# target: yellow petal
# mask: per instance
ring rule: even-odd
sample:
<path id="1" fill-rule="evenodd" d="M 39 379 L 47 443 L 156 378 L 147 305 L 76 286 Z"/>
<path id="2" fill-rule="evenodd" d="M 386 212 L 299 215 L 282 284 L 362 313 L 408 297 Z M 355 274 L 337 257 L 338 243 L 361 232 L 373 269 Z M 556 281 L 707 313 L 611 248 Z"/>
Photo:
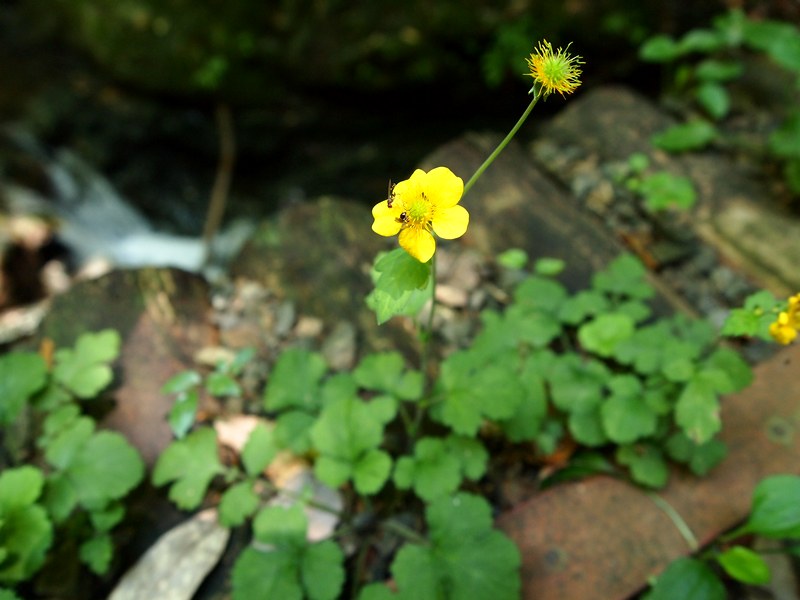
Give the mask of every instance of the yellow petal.
<path id="1" fill-rule="evenodd" d="M 432 235 L 426 229 L 411 227 L 407 227 L 401 231 L 398 239 L 400 246 L 420 262 L 425 263 L 429 261 L 435 252 L 435 241 Z"/>
<path id="2" fill-rule="evenodd" d="M 462 236 L 466 232 L 469 222 L 469 213 L 465 208 L 459 205 L 456 205 L 442 210 L 438 208 L 432 223 L 434 232 L 440 237 L 446 239 L 454 239 Z"/>
<path id="3" fill-rule="evenodd" d="M 424 192 L 431 202 L 439 208 L 447 208 L 458 204 L 463 194 L 464 185 L 462 179 L 454 174 L 451 170 L 446 167 L 436 167 L 427 173 L 424 185 Z"/>
<path id="4" fill-rule="evenodd" d="M 392 208 L 388 208 L 388 203 L 384 200 L 373 207 L 372 213 L 374 220 L 372 227 L 373 231 L 380 235 L 388 237 L 396 235 L 400 230 L 402 223 L 398 220 L 401 209 L 393 204 Z"/>

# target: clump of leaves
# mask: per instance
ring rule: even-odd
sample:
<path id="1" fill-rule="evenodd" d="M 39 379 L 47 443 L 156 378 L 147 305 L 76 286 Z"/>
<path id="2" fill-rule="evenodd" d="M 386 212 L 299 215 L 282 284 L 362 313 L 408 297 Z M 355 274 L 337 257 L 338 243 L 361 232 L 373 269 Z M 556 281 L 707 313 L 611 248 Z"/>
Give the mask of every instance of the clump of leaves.
<path id="1" fill-rule="evenodd" d="M 11 585 L 30 579 L 43 564 L 52 545 L 67 536 L 77 536 L 80 560 L 98 575 L 106 572 L 113 556 L 112 530 L 125 516 L 123 499 L 144 477 L 144 464 L 137 452 L 121 434 L 109 431 L 97 431 L 95 421 L 82 413 L 81 404 L 97 396 L 112 380 L 111 362 L 118 356 L 120 341 L 115 330 L 80 335 L 73 348 L 62 348 L 55 351 L 51 367 L 38 353 L 14 352 L 0 356 L 0 393 L 4 400 L 0 421 L 8 429 L 24 428 L 23 423 L 41 424 L 36 442 L 42 466 L 25 465 L 7 468 L 0 475 L 0 582 Z M 18 455 L 19 448 L 7 447 L 10 455 Z M 19 440 L 6 438 L 7 445 Z"/>

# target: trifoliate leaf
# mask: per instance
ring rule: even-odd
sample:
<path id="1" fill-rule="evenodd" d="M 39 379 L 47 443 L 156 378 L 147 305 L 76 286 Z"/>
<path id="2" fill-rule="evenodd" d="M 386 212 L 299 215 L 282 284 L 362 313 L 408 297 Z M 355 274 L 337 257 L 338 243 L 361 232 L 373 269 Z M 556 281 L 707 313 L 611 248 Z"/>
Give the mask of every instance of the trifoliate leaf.
<path id="1" fill-rule="evenodd" d="M 618 375 L 611 379 L 608 384 L 612 394 L 601 406 L 601 413 L 604 429 L 609 439 L 618 444 L 627 444 L 654 433 L 657 425 L 657 414 L 651 410 L 644 400 L 641 381 L 633 375 Z"/>
<path id="2" fill-rule="evenodd" d="M 676 125 L 654 135 L 650 139 L 651 143 L 658 148 L 666 151 L 676 153 L 702 149 L 712 142 L 717 136 L 717 130 L 712 124 L 704 120 L 694 120 L 684 124 Z"/>
<path id="3" fill-rule="evenodd" d="M 491 509 L 484 499 L 464 493 L 450 497 L 446 496 L 432 502 L 425 511 L 429 526 L 430 546 L 421 546 L 408 544 L 399 551 L 391 568 L 402 598 L 433 598 L 448 597 L 456 599 L 485 600 L 505 600 L 519 597 L 521 584 L 519 573 L 520 558 L 518 549 L 506 536 L 492 528 Z"/>
<path id="4" fill-rule="evenodd" d="M 451 453 L 443 440 L 436 438 L 422 438 L 415 445 L 413 457 L 403 456 L 397 460 L 394 476 L 395 484 L 401 489 L 413 488 L 416 494 L 424 500 L 429 501 L 454 492 L 459 486 L 463 478 L 461 472 L 461 464 L 458 458 Z"/>
<path id="5" fill-rule="evenodd" d="M 732 393 L 746 388 L 752 381 L 753 377 L 752 370 L 746 361 L 736 352 L 729 348 L 719 348 L 705 361 L 704 370 L 718 370 L 724 373 L 724 378 L 716 389 L 716 391 L 722 394 Z"/>
<path id="6" fill-rule="evenodd" d="M 520 373 L 519 378 L 525 389 L 525 395 L 512 416 L 500 422 L 508 439 L 513 442 L 518 442 L 534 440 L 541 430 L 542 423 L 547 413 L 548 407 L 547 397 L 537 355 L 531 355 L 527 360 Z"/>
<path id="7" fill-rule="evenodd" d="M 36 353 L 14 352 L 0 356 L 0 423 L 8 425 L 17 418 L 30 397 L 45 385 L 47 376 L 47 367 L 42 357 Z"/>
<path id="8" fill-rule="evenodd" d="M 309 600 L 334 600 L 339 597 L 345 580 L 344 561 L 344 554 L 338 545 L 332 541 L 327 540 L 314 544 L 308 545 L 303 553 L 300 568 L 300 574 L 304 589 Z"/>
<path id="9" fill-rule="evenodd" d="M 386 462 L 389 455 L 373 453 L 368 459 L 365 455 L 374 451 L 382 443 L 385 412 L 383 403 L 369 403 L 354 396 L 327 404 L 311 429 L 310 435 L 314 446 L 321 456 L 334 462 L 318 461 L 315 466 L 315 473 L 319 479 L 330 486 L 335 487 L 345 482 L 340 479 L 346 471 L 349 478 L 357 468 L 360 472 L 356 487 L 360 493 L 373 493 L 379 489 L 389 474 L 390 461 Z M 341 465 L 348 465 L 350 469 L 344 470 Z M 365 490 L 359 485 L 367 485 Z"/>
<path id="10" fill-rule="evenodd" d="M 629 467 L 633 481 L 642 485 L 654 488 L 660 488 L 666 485 L 669 475 L 667 464 L 659 448 L 649 444 L 636 444 L 632 445 L 618 446 L 616 453 L 616 458 L 618 462 Z"/>
<path id="11" fill-rule="evenodd" d="M 616 313 L 606 313 L 598 316 L 581 326 L 578 331 L 578 338 L 583 348 L 605 358 L 612 356 L 617 345 L 633 335 L 635 328 L 634 321 L 627 315 Z"/>
<path id="12" fill-rule="evenodd" d="M 600 314 L 608 310 L 609 305 L 608 301 L 604 295 L 596 290 L 583 290 L 565 300 L 562 304 L 559 310 L 558 316 L 561 321 L 570 325 L 577 325 L 584 321 L 586 318 Z"/>
<path id="13" fill-rule="evenodd" d="M 771 572 L 768 564 L 757 552 L 742 546 L 733 546 L 722 552 L 716 557 L 717 561 L 729 576 L 736 580 L 749 585 L 764 585 L 769 583 L 771 579 Z"/>
<path id="14" fill-rule="evenodd" d="M 246 473 L 252 477 L 257 476 L 270 464 L 277 454 L 278 450 L 273 434 L 272 430 L 268 428 L 266 424 L 262 422 L 258 422 L 251 432 L 243 448 L 241 457 Z"/>
<path id="15" fill-rule="evenodd" d="M 381 450 L 372 449 L 361 455 L 352 468 L 353 472 L 353 480 L 355 488 L 359 493 L 367 495 L 377 493 L 383 486 L 390 474 L 392 465 L 392 460 L 389 454 Z"/>
<path id="16" fill-rule="evenodd" d="M 659 575 L 654 586 L 646 595 L 647 600 L 674 600 L 679 598 L 683 600 L 724 600 L 727 596 L 725 588 L 713 571 L 702 560 L 691 558 L 679 558 L 671 563 L 663 573 Z"/>
<path id="17" fill-rule="evenodd" d="M 180 509 L 191 510 L 199 506 L 213 477 L 224 471 L 218 457 L 215 431 L 207 426 L 193 432 L 183 439 L 175 441 L 159 456 L 152 475 L 153 485 L 160 486 L 170 482 L 174 482 L 170 488 L 169 497 Z"/>
<path id="18" fill-rule="evenodd" d="M 119 355 L 120 341 L 120 335 L 115 330 L 104 330 L 97 333 L 85 333 L 78 338 L 74 349 L 58 349 L 54 355 L 55 365 L 53 371 L 53 375 L 56 380 L 79 398 L 86 399 L 93 398 L 113 380 L 113 374 L 109 365 Z"/>
<path id="19" fill-rule="evenodd" d="M 264 406 L 267 411 L 274 411 L 289 408 L 298 408 L 311 411 L 320 405 L 319 390 L 319 383 L 327 370 L 327 366 L 323 357 L 319 354 L 296 348 L 291 348 L 284 351 L 278 359 L 268 381 L 264 397 Z"/>
<path id="20" fill-rule="evenodd" d="M 513 364 L 508 360 L 499 359 L 496 363 L 480 365 L 476 363 L 476 355 L 466 351 L 451 354 L 441 365 L 441 372 L 437 387 L 437 393 L 441 395 L 442 402 L 437 405 L 431 416 L 436 420 L 450 426 L 457 433 L 470 436 L 474 435 L 485 418 L 501 420 L 506 419 L 513 415 L 525 396 L 525 389 L 518 380 Z"/>
<path id="21" fill-rule="evenodd" d="M 106 573 L 110 565 L 114 550 L 112 541 L 109 534 L 101 534 L 93 537 L 81 544 L 79 550 L 79 556 L 81 561 L 89 567 L 91 571 L 98 575 L 102 575 Z"/>
<path id="22" fill-rule="evenodd" d="M 607 368 L 601 363 L 592 359 L 584 359 L 574 354 L 564 354 L 550 366 L 546 378 L 550 384 L 551 395 L 555 406 L 561 410 L 572 413 L 588 412 L 598 406 L 603 396 L 603 387 L 610 374 Z"/>
<path id="23" fill-rule="evenodd" d="M 253 483 L 250 481 L 243 481 L 229 488 L 222 496 L 219 506 L 219 518 L 220 524 L 226 527 L 235 527 L 244 523 L 255 511 L 259 504 L 259 500 L 258 496 L 253 489 Z"/>
<path id="24" fill-rule="evenodd" d="M 66 470 L 73 461 L 75 457 L 94 432 L 95 428 L 94 420 L 83 416 L 75 418 L 72 411 L 68 407 L 64 407 L 64 409 L 50 415 L 46 421 L 45 427 L 46 433 L 53 431 L 53 424 L 49 423 L 52 419 L 57 423 L 64 423 L 60 432 L 49 437 L 45 437 L 41 441 L 45 448 L 45 459 L 52 466 L 59 470 Z"/>
<path id="25" fill-rule="evenodd" d="M 449 452 L 458 459 L 462 473 L 467 478 L 471 480 L 477 480 L 485 474 L 488 462 L 489 456 L 487 451 L 481 442 L 475 438 L 455 435 L 451 435 L 446 438 L 445 443 Z"/>
<path id="26" fill-rule="evenodd" d="M 795 539 L 800 538 L 800 512 L 798 508 L 800 504 L 800 476 L 787 474 L 769 476 L 758 483 L 753 493 L 751 513 L 745 524 L 735 531 L 736 536 L 749 533 L 776 539 L 784 538 Z"/>

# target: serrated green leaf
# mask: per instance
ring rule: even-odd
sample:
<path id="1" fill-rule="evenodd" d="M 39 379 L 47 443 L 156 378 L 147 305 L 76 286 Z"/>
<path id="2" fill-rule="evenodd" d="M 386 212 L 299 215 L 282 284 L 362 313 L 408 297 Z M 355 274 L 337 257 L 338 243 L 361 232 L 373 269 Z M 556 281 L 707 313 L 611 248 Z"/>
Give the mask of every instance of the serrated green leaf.
<path id="1" fill-rule="evenodd" d="M 278 548 L 303 548 L 306 543 L 306 534 L 308 526 L 308 519 L 300 502 L 289 507 L 275 506 L 268 506 L 260 510 L 255 517 L 252 524 L 254 538 L 264 544 L 274 545 Z"/>
<path id="2" fill-rule="evenodd" d="M 555 406 L 561 410 L 572 413 L 588 412 L 594 410 L 601 402 L 603 395 L 603 387 L 611 374 L 602 363 L 592 359 L 584 359 L 574 354 L 566 354 L 551 364 L 546 376 L 550 386 L 551 395 Z"/>
<path id="3" fill-rule="evenodd" d="M 683 600 L 725 600 L 726 596 L 725 588 L 711 569 L 702 561 L 692 558 L 679 558 L 671 563 L 663 573 L 659 575 L 654 586 L 646 596 L 647 600 L 674 600 L 679 598 Z"/>
<path id="4" fill-rule="evenodd" d="M 431 546 L 405 545 L 397 555 L 391 569 L 400 591 L 401 598 L 417 599 L 440 598 L 447 590 L 447 597 L 477 600 L 502 600 L 519 598 L 521 584 L 519 573 L 520 558 L 518 549 L 508 538 L 491 527 L 491 509 L 484 499 L 463 492 L 452 497 L 445 496 L 431 503 L 426 510 Z"/>
<path id="5" fill-rule="evenodd" d="M 246 548 L 239 556 L 234 566 L 232 576 L 233 600 L 271 600 L 280 598 L 282 600 L 303 600 L 303 591 L 299 579 L 298 557 L 293 552 L 271 551 L 260 551 L 253 548 Z"/>
<path id="6" fill-rule="evenodd" d="M 98 575 L 103 575 L 108 571 L 113 555 L 113 544 L 110 535 L 106 534 L 101 534 L 93 537 L 81 544 L 79 550 L 79 556 L 81 561 L 89 567 L 91 571 Z"/>
<path id="7" fill-rule="evenodd" d="M 180 509 L 191 510 L 199 506 L 213 477 L 224 471 L 218 457 L 215 431 L 207 426 L 189 434 L 185 439 L 175 441 L 158 457 L 152 476 L 154 486 L 160 486 L 170 482 L 174 482 L 170 488 L 169 497 Z"/>
<path id="8" fill-rule="evenodd" d="M 673 126 L 652 136 L 650 140 L 653 145 L 660 149 L 670 152 L 681 152 L 702 149 L 712 142 L 717 136 L 717 129 L 710 123 L 703 120 L 695 120 L 687 123 Z"/>
<path id="9" fill-rule="evenodd" d="M 342 485 L 341 476 L 346 473 L 348 477 L 358 471 L 359 475 L 356 486 L 360 493 L 372 493 L 381 487 L 388 475 L 391 461 L 387 463 L 388 455 L 373 453 L 383 440 L 383 430 L 385 411 L 382 403 L 373 404 L 354 397 L 341 399 L 327 404 L 311 429 L 310 436 L 315 448 L 326 461 L 318 461 L 315 465 L 315 473 L 320 480 L 332 486 Z M 343 469 L 341 465 L 348 465 L 348 469 Z"/>
<path id="10" fill-rule="evenodd" d="M 485 418 L 500 420 L 508 418 L 513 415 L 525 396 L 525 390 L 516 376 L 514 366 L 507 360 L 498 359 L 496 363 L 479 365 L 478 360 L 482 355 L 464 351 L 451 354 L 441 365 L 441 372 L 436 391 L 442 401 L 436 405 L 431 413 L 432 418 L 449 426 L 457 433 L 471 436 L 475 434 Z"/>
<path id="11" fill-rule="evenodd" d="M 284 351 L 278 359 L 268 382 L 264 397 L 264 408 L 269 411 L 274 411 L 290 408 L 298 408 L 306 410 L 314 410 L 320 405 L 319 390 L 320 381 L 327 370 L 327 365 L 323 357 L 316 353 L 296 348 L 291 348 Z"/>
<path id="12" fill-rule="evenodd" d="M 394 480 L 397 486 L 402 489 L 412 488 L 419 497 L 427 501 L 452 493 L 458 488 L 462 480 L 461 464 L 458 458 L 448 451 L 447 445 L 443 440 L 436 438 L 422 438 L 415 444 L 413 457 L 404 456 L 397 460 L 394 476 Z"/>
<path id="13" fill-rule="evenodd" d="M 712 384 L 700 374 L 696 374 L 684 388 L 679 397 L 675 407 L 675 421 L 689 438 L 699 444 L 706 442 L 721 429 L 719 410 L 719 402 Z"/>
<path id="14" fill-rule="evenodd" d="M 596 407 L 590 410 L 581 412 L 574 412 L 569 415 L 568 422 L 568 428 L 574 439 L 581 444 L 588 447 L 596 447 L 604 445 L 609 441 L 604 429 L 599 407 Z"/>
<path id="15" fill-rule="evenodd" d="M 481 442 L 475 438 L 455 435 L 451 435 L 446 438 L 445 443 L 448 450 L 451 454 L 457 458 L 460 464 L 461 471 L 466 478 L 473 480 L 477 480 L 485 474 L 488 462 L 489 456 L 487 451 Z"/>
<path id="16" fill-rule="evenodd" d="M 367 306 L 376 313 L 378 324 L 382 324 L 394 316 L 403 315 L 416 315 L 425 303 L 431 298 L 433 290 L 430 263 L 421 263 L 400 248 L 377 257 L 372 273 L 372 277 L 375 287 L 366 300 Z"/>
<path id="17" fill-rule="evenodd" d="M 12 423 L 19 415 L 29 398 L 43 387 L 47 380 L 47 368 L 43 358 L 36 353 L 13 352 L 0 356 L 0 423 L 8 425 Z"/>
<path id="18" fill-rule="evenodd" d="M 353 478 L 355 489 L 361 494 L 367 495 L 377 493 L 383 486 L 390 474 L 392 466 L 392 460 L 388 453 L 381 450 L 372 449 L 361 455 L 353 465 Z"/>
<path id="19" fill-rule="evenodd" d="M 771 579 L 771 572 L 767 563 L 757 552 L 742 546 L 733 546 L 719 554 L 716 558 L 718 562 L 729 576 L 736 580 L 749 585 L 764 585 L 769 583 Z"/>
<path id="20" fill-rule="evenodd" d="M 265 468 L 272 462 L 278 452 L 278 448 L 274 438 L 273 432 L 264 422 L 259 421 L 252 430 L 242 450 L 242 462 L 248 475 L 255 477 L 262 473 Z"/>
<path id="21" fill-rule="evenodd" d="M 598 316 L 584 324 L 578 329 L 578 338 L 583 348 L 605 358 L 612 356 L 617 345 L 632 336 L 635 330 L 635 324 L 629 316 L 617 313 L 606 313 Z"/>
<path id="22" fill-rule="evenodd" d="M 719 348 L 705 361 L 704 368 L 722 371 L 726 375 L 727 383 L 722 386 L 716 388 L 719 393 L 724 394 L 732 393 L 746 388 L 752 382 L 753 376 L 752 370 L 746 361 L 736 352 L 729 348 Z"/>
<path id="23" fill-rule="evenodd" d="M 59 470 L 66 470 L 73 462 L 77 454 L 94 432 L 95 428 L 94 421 L 88 417 L 79 417 L 75 418 L 72 411 L 65 407 L 65 409 L 49 416 L 45 426 L 47 432 L 55 426 L 49 423 L 50 419 L 54 418 L 57 423 L 64 423 L 63 427 L 59 433 L 43 440 L 45 447 L 45 459 L 52 466 Z"/>
<path id="24" fill-rule="evenodd" d="M 75 488 L 79 502 L 87 508 L 103 506 L 112 500 L 120 499 L 139 484 L 144 476 L 144 463 L 137 451 L 120 433 L 108 431 L 100 431 L 92 436 L 78 451 L 66 470 L 69 478 Z"/>
<path id="25" fill-rule="evenodd" d="M 666 485 L 669 475 L 668 467 L 659 448 L 649 444 L 636 444 L 632 445 L 618 446 L 616 453 L 616 458 L 619 463 L 628 466 L 633 480 L 639 484 L 654 488 L 660 488 Z"/>
<path id="26" fill-rule="evenodd" d="M 253 489 L 253 483 L 250 481 L 244 481 L 238 483 L 226 490 L 221 499 L 218 507 L 220 524 L 226 527 L 236 527 L 244 523 L 246 519 L 253 515 L 259 504 L 259 500 L 258 496 Z"/>
<path id="27" fill-rule="evenodd" d="M 658 416 L 644 401 L 641 384 L 636 377 L 629 375 L 615 377 L 609 384 L 612 390 L 612 395 L 602 404 L 601 413 L 604 431 L 610 440 L 618 444 L 627 444 L 653 434 L 656 429 Z"/>
<path id="28" fill-rule="evenodd" d="M 55 364 L 53 370 L 53 378 L 78 397 L 82 399 L 93 398 L 113 380 L 113 374 L 109 365 L 118 356 L 120 345 L 120 336 L 115 330 L 104 330 L 99 332 L 82 334 L 78 339 L 74 349 L 58 349 L 54 356 Z"/>
<path id="29" fill-rule="evenodd" d="M 774 539 L 786 538 L 795 539 L 800 538 L 800 512 L 798 508 L 800 504 L 800 476 L 787 474 L 769 476 L 758 483 L 753 493 L 752 506 L 750 515 L 744 525 L 735 531 L 736 535 L 751 533 Z"/>
<path id="30" fill-rule="evenodd" d="M 309 600 L 334 600 L 339 597 L 345 580 L 344 555 L 338 545 L 329 540 L 309 545 L 303 553 L 300 571 L 303 586 Z"/>

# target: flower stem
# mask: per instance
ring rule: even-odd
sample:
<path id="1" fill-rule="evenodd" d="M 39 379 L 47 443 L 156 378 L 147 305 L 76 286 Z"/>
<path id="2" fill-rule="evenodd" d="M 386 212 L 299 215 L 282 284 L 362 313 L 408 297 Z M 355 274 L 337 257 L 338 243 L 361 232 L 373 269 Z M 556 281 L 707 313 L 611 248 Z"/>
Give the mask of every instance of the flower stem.
<path id="1" fill-rule="evenodd" d="M 532 101 L 514 126 L 493 152 L 488 157 L 478 169 L 474 173 L 465 185 L 463 195 L 466 195 L 469 190 L 507 145 L 517 132 L 525 121 L 540 98 L 540 94 L 534 91 Z"/>

